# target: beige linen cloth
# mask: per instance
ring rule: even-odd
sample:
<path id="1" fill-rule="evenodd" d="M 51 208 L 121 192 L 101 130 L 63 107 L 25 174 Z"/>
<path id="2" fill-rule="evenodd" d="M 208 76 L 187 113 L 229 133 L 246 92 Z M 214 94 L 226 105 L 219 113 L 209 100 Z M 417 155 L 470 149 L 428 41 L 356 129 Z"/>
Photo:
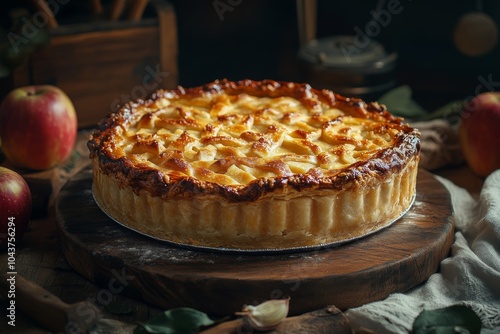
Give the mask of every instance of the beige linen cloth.
<path id="1" fill-rule="evenodd" d="M 466 190 L 441 177 L 435 177 L 450 191 L 456 224 L 456 233 L 450 256 L 442 261 L 438 272 L 434 274 L 423 284 L 407 292 L 392 294 L 384 300 L 367 304 L 357 308 L 349 309 L 346 314 L 354 331 L 363 329 L 377 333 L 410 333 L 415 319 L 423 309 L 428 310 L 454 305 L 464 305 L 475 311 L 482 321 L 482 333 L 489 334 L 500 333 L 500 169 L 487 176 L 478 199 L 473 198 Z M 462 161 L 454 129 L 444 120 L 422 123 L 413 125 L 422 131 L 422 162 L 421 166 L 430 170 Z"/>

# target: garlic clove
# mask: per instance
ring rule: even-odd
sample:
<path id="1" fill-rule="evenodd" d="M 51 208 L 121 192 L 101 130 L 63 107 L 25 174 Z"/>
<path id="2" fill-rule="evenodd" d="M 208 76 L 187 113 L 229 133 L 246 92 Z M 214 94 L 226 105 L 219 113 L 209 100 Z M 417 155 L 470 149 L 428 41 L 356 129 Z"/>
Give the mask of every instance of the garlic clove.
<path id="1" fill-rule="evenodd" d="M 250 305 L 244 306 L 242 312 L 237 313 L 238 315 L 242 315 L 244 322 L 256 330 L 263 331 L 271 330 L 277 327 L 281 322 L 281 321 L 287 317 L 289 309 L 289 304 L 290 298 L 285 299 L 269 300 L 258 305 L 254 306 Z"/>

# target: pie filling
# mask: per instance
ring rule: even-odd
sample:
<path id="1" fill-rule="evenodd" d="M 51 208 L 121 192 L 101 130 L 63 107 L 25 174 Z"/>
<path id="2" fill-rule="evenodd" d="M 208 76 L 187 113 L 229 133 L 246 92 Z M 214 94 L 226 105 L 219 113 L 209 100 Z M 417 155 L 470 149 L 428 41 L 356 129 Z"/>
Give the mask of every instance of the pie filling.
<path id="1" fill-rule="evenodd" d="M 244 80 L 237 82 L 222 80 L 195 88 L 156 92 L 150 99 L 127 103 L 117 112 L 106 117 L 92 134 L 88 144 L 93 165 L 93 193 L 98 204 L 107 214 L 125 226 L 155 238 L 193 246 L 242 250 L 283 249 L 321 245 L 352 239 L 383 228 L 407 210 L 414 198 L 420 148 L 419 133 L 400 118 L 393 116 L 381 105 L 343 97 L 326 90 L 315 90 L 308 85 L 285 82 Z"/>

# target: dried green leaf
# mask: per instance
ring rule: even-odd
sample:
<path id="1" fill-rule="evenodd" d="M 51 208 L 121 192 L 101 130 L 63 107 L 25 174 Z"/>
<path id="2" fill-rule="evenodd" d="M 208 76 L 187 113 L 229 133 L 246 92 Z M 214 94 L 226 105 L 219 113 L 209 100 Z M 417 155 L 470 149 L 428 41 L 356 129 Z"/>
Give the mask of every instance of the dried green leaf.
<path id="1" fill-rule="evenodd" d="M 8 31 L 0 30 L 0 77 L 5 77 L 11 74 L 17 68 L 26 62 L 29 55 L 38 50 L 41 49 L 50 43 L 50 35 L 46 28 L 38 26 L 33 20 L 33 18 L 26 15 L 21 15 L 13 17 L 13 25 Z"/>
<path id="2" fill-rule="evenodd" d="M 464 100 L 455 100 L 448 103 L 425 116 L 418 120 L 426 121 L 439 118 L 444 119 L 448 121 L 456 121 L 459 117 L 460 113 L 464 107 Z"/>
<path id="3" fill-rule="evenodd" d="M 413 334 L 447 334 L 462 333 L 479 334 L 481 329 L 481 321 L 474 311 L 467 307 L 457 305 L 439 309 L 427 311 L 425 310 L 421 312 L 414 322 L 413 327 Z"/>
<path id="4" fill-rule="evenodd" d="M 387 106 L 388 110 L 395 115 L 411 118 L 423 117 L 428 113 L 417 102 L 412 99 L 412 89 L 408 86 L 404 85 L 395 88 L 386 93 L 378 99 L 378 102 Z"/>
<path id="5" fill-rule="evenodd" d="M 214 324 L 214 321 L 209 318 L 207 314 L 191 308 L 177 308 L 175 309 L 167 310 L 157 317 L 143 324 L 141 324 L 135 329 L 134 334 L 152 333 L 159 334 L 183 334 L 196 333 L 199 328 L 203 326 L 208 326 Z"/>

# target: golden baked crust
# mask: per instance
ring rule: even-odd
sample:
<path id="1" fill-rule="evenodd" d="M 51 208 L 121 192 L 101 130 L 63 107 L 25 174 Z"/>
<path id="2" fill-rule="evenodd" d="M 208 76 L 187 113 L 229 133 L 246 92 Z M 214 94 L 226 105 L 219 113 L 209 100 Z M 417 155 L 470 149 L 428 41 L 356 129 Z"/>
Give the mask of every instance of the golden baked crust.
<path id="1" fill-rule="evenodd" d="M 244 249 L 283 248 L 317 245 L 359 236 L 382 227 L 407 209 L 414 195 L 420 147 L 419 133 L 380 105 L 343 97 L 326 90 L 315 90 L 308 85 L 284 82 L 243 80 L 236 82 L 222 80 L 195 88 L 156 92 L 149 100 L 128 103 L 117 112 L 106 117 L 92 134 L 88 144 L 94 169 L 94 195 L 101 208 L 118 221 L 138 231 L 158 238 L 191 245 Z"/>

